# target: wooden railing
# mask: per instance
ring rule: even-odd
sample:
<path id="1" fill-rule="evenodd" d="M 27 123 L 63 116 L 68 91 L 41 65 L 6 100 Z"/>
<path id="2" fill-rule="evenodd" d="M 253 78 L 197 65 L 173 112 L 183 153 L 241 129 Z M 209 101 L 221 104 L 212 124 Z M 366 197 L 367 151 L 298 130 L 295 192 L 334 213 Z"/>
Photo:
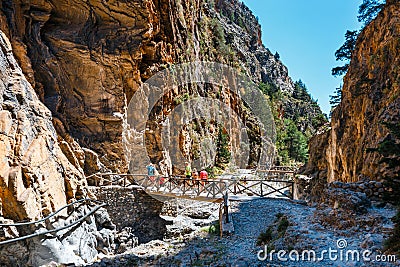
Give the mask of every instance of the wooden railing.
<path id="1" fill-rule="evenodd" d="M 276 170 L 268 171 L 268 176 L 257 178 L 248 179 L 245 177 L 234 177 L 230 179 L 220 179 L 216 178 L 207 180 L 198 180 L 177 176 L 168 177 L 160 176 L 148 176 L 144 174 L 118 174 L 113 173 L 95 174 L 99 176 L 111 176 L 115 178 L 116 174 L 121 176 L 116 179 L 103 179 L 101 184 L 95 185 L 100 187 L 117 185 L 124 187 L 132 187 L 141 188 L 150 194 L 155 194 L 176 197 L 182 197 L 198 199 L 216 199 L 221 200 L 226 192 L 232 195 L 237 195 L 263 197 L 273 196 L 272 195 L 289 198 L 293 199 L 294 183 L 293 179 L 294 175 L 294 171 Z"/>

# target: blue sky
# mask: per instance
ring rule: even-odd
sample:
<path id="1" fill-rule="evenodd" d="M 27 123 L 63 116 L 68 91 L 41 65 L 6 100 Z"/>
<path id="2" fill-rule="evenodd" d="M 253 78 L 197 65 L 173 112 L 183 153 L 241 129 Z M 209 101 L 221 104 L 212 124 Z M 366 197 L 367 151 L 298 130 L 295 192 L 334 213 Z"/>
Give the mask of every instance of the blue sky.
<path id="1" fill-rule="evenodd" d="M 362 26 L 357 20 L 358 7 L 363 0 L 336 0 L 332 1 L 324 0 L 245 0 L 243 1 L 259 19 L 262 29 L 262 38 L 264 45 L 270 49 L 272 53 L 279 52 L 282 62 L 289 68 L 289 74 L 295 81 L 301 79 L 306 85 L 313 98 L 317 99 L 324 113 L 330 114 L 329 96 L 342 82 L 342 77 L 335 78 L 331 74 L 331 69 L 341 64 L 335 61 L 334 53 L 343 43 L 346 30 L 356 30 Z"/>

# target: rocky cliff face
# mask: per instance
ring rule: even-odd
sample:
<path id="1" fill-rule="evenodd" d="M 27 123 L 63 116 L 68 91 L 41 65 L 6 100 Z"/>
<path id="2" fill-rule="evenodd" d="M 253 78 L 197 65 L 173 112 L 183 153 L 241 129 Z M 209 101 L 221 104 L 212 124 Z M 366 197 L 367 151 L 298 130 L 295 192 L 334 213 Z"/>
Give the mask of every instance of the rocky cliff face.
<path id="1" fill-rule="evenodd" d="M 63 141 L 58 138 L 52 122 L 51 112 L 38 98 L 35 92 L 23 74 L 13 55 L 12 46 L 4 34 L 0 30 L 0 209 L 0 222 L 9 224 L 15 221 L 31 221 L 40 219 L 63 207 L 73 199 L 82 197 L 86 192 L 86 181 L 83 177 L 83 170 L 74 166 L 62 151 Z M 23 242 L 0 246 L 0 261 L 2 266 L 15 266 L 24 265 L 37 266 L 48 263 L 51 259 L 67 263 L 81 263 L 92 260 L 101 244 L 97 239 L 109 238 L 111 231 L 92 217 L 85 222 L 73 229 L 59 233 L 63 238 L 51 238 L 42 242 L 39 237 Z M 44 224 L 37 224 L 28 226 L 10 227 L 1 226 L 0 240 L 14 238 L 24 235 L 31 234 L 39 229 L 43 232 L 47 230 Z M 51 229 L 69 224 L 75 220 L 76 216 L 81 217 L 88 212 L 87 207 L 77 207 L 75 213 L 67 215 L 67 208 L 58 213 L 62 216 L 62 220 L 47 220 L 47 226 Z M 104 212 L 97 215 L 109 216 Z M 105 229 L 99 233 L 100 227 Z"/>
<path id="2" fill-rule="evenodd" d="M 0 44 L 0 142 L 0 194 L 3 216 L 17 221 L 42 217 L 84 193 L 87 182 L 82 176 L 109 170 L 124 172 L 129 168 L 123 152 L 122 135 L 128 102 L 141 85 L 156 72 L 176 63 L 199 61 L 214 61 L 226 64 L 246 74 L 257 84 L 261 82 L 272 84 L 288 95 L 292 95 L 296 87 L 288 75 L 288 69 L 262 45 L 260 25 L 247 7 L 235 0 L 202 1 L 198 0 L 73 1 L 67 0 L 33 0 L 28 2 L 21 0 L 2 0 L 0 4 L 0 29 L 9 40 L 2 36 Z M 195 159 L 198 141 L 205 137 L 218 138 L 218 126 L 200 121 L 184 128 L 180 143 L 185 156 Z M 148 126 L 159 129 L 162 121 L 158 119 L 159 115 L 170 112 L 178 103 L 187 99 L 186 93 L 196 94 L 192 87 L 180 87 L 168 94 L 152 116 Z M 231 94 L 223 94 L 222 100 L 240 114 L 253 137 L 253 147 L 257 149 L 257 125 L 238 98 Z M 168 161 L 169 151 L 160 151 L 159 135 L 148 134 L 150 158 L 153 162 Z M 216 86 L 204 86 L 202 95 L 210 96 L 217 95 Z M 145 103 L 136 103 L 138 111 L 145 107 Z"/>
<path id="3" fill-rule="evenodd" d="M 24 76 L 13 55 L 11 45 L 2 32 L 0 38 L 0 101 L 1 105 L 0 112 L 0 181 L 1 185 L 0 196 L 2 203 L 2 213 L 5 217 L 18 221 L 28 219 L 32 220 L 40 218 L 65 205 L 67 201 L 77 196 L 82 195 L 82 191 L 86 185 L 82 177 L 82 170 L 74 167 L 63 153 L 57 139 L 57 135 L 51 120 L 51 113 L 39 100 L 33 89 Z"/>
<path id="4" fill-rule="evenodd" d="M 127 167 L 122 151 L 122 134 L 123 116 L 128 102 L 133 94 L 147 78 L 159 70 L 173 63 L 185 62 L 198 60 L 215 61 L 232 65 L 249 74 L 256 83 L 263 81 L 272 83 L 288 93 L 292 92 L 294 87 L 285 66 L 270 53 L 261 43 L 261 28 L 249 9 L 235 0 L 225 1 L 212 1 L 166 0 L 154 1 L 74 2 L 62 0 L 52 3 L 48 1 L 32 1 L 28 4 L 18 0 L 6 0 L 1 3 L 1 27 L 11 40 L 13 51 L 21 66 L 24 73 L 42 102 L 51 110 L 59 137 L 71 145 L 63 150 L 68 150 L 70 160 L 77 167 L 85 167 L 85 157 L 79 146 L 94 150 L 100 157 L 100 161 L 110 169 L 124 171 Z M 163 156 L 156 154 L 155 159 L 160 160 Z M 76 140 L 75 146 L 71 147 L 72 140 Z M 86 168 L 86 172 L 90 175 L 91 170 Z"/>
<path id="5" fill-rule="evenodd" d="M 379 164 L 380 157 L 378 153 L 369 153 L 367 149 L 376 147 L 388 134 L 388 129 L 383 126 L 382 122 L 398 123 L 400 116 L 400 60 L 399 56 L 400 46 L 400 3 L 396 1 L 389 1 L 374 21 L 369 24 L 359 35 L 349 68 L 344 80 L 342 101 L 335 109 L 332 114 L 331 128 L 314 138 L 310 148 L 312 157 L 306 169 L 306 173 L 313 174 L 321 180 L 353 182 L 365 178 L 379 181 L 384 175 L 390 175 L 384 165 Z"/>
<path id="6" fill-rule="evenodd" d="M 37 219 L 54 211 L 68 202 L 85 194 L 87 182 L 83 177 L 99 171 L 125 172 L 128 166 L 123 151 L 122 135 L 128 102 L 141 85 L 156 72 L 176 63 L 199 61 L 214 61 L 226 64 L 249 76 L 257 85 L 261 82 L 272 85 L 288 96 L 293 95 L 296 87 L 288 75 L 288 69 L 262 45 L 260 25 L 247 7 L 235 0 L 202 1 L 198 0 L 73 1 L 65 0 L 50 1 L 35 0 L 28 2 L 21 0 L 5 0 L 0 2 L 0 30 L 4 32 L 0 39 L 0 194 L 3 217 L 16 221 Z M 114 249 L 113 240 L 115 233 L 107 213 L 102 211 L 72 230 L 59 233 L 63 237 L 41 240 L 37 238 L 23 244 L 19 243 L 0 250 L 0 261 L 7 265 L 23 264 L 40 265 L 51 261 L 80 264 L 93 260 L 99 251 L 106 253 Z M 188 86 L 176 88 L 167 94 L 152 114 L 148 124 L 151 129 L 160 129 L 163 122 L 159 117 L 170 112 L 181 102 L 196 94 L 218 99 L 237 112 L 247 126 L 255 152 L 259 145 L 257 125 L 238 97 L 228 92 L 221 92 L 216 86 L 206 85 L 202 88 Z M 200 142 L 206 138 L 217 139 L 220 134 L 219 125 L 201 119 L 185 126 L 178 141 L 185 156 L 194 160 L 198 155 Z M 133 225 L 141 243 L 160 236 L 165 225 L 157 216 L 161 203 L 152 205 L 142 203 L 132 214 L 132 218 L 142 218 Z M 150 160 L 156 163 L 170 161 L 171 151 L 160 151 L 160 135 L 156 130 L 156 134 L 147 133 Z M 66 219 L 51 223 L 50 227 L 62 226 L 87 213 L 87 208 L 81 208 Z M 240 145 L 234 137 L 241 132 L 236 124 L 228 135 L 227 145 L 233 152 Z M 292 117 L 298 104 L 286 99 L 284 105 L 291 108 L 287 113 Z M 17 229 L 22 234 L 45 230 L 49 225 L 39 225 L 37 229 Z M 151 221 L 151 231 L 141 224 L 142 220 Z M 135 103 L 137 111 L 145 108 L 145 103 Z M 137 167 L 143 173 L 144 162 L 138 162 Z M 255 153 L 249 157 L 257 162 Z"/>

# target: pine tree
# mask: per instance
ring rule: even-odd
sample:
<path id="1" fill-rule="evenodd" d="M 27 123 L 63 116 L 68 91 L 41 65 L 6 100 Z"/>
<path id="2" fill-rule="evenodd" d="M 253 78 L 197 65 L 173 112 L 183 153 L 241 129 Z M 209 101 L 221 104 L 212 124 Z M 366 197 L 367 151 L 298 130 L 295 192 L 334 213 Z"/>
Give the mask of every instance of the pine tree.
<path id="1" fill-rule="evenodd" d="M 359 10 L 358 11 L 359 15 L 357 17 L 359 22 L 363 22 L 364 26 L 370 23 L 377 15 L 382 8 L 383 8 L 385 1 L 375 0 L 363 0 L 363 3 L 359 6 Z"/>
<path id="2" fill-rule="evenodd" d="M 297 129 L 297 127 L 293 121 L 289 119 L 285 119 L 286 131 L 286 136 L 285 141 L 288 152 L 289 157 L 293 159 L 298 162 L 303 162 L 307 161 L 308 157 L 308 148 L 307 141 L 305 137 L 302 132 Z"/>
<path id="3" fill-rule="evenodd" d="M 294 87 L 293 97 L 300 100 L 310 101 L 311 100 L 311 96 L 309 95 L 308 90 L 306 86 L 302 81 L 300 78 L 299 80 L 295 82 L 295 89 Z"/>
<path id="4" fill-rule="evenodd" d="M 337 106 L 341 101 L 342 97 L 342 85 L 341 85 L 335 89 L 334 94 L 329 96 L 330 98 L 330 102 L 329 100 L 330 106 L 331 104 L 333 108 Z"/>
<path id="5" fill-rule="evenodd" d="M 351 58 L 355 45 L 359 31 L 350 31 L 348 30 L 345 35 L 345 43 L 335 52 L 336 60 L 339 61 L 347 61 L 344 65 L 336 67 L 332 69 L 332 76 L 340 76 L 346 74 L 349 66 L 348 62 Z M 363 0 L 363 3 L 359 6 L 358 15 L 357 17 L 359 22 L 363 22 L 365 26 L 371 22 L 375 18 L 379 12 L 383 7 L 386 1 L 382 0 Z"/>
<path id="6" fill-rule="evenodd" d="M 345 42 L 335 53 L 336 61 L 349 61 L 350 60 L 355 47 L 356 42 L 358 34 L 358 31 L 351 31 L 347 30 L 345 34 Z M 346 73 L 348 69 L 349 65 L 349 63 L 348 62 L 342 66 L 339 66 L 332 69 L 332 75 L 335 76 L 340 76 Z"/>
<path id="7" fill-rule="evenodd" d="M 229 162 L 231 158 L 231 153 L 229 147 L 229 136 L 226 132 L 225 134 L 223 127 L 219 127 L 217 143 L 217 145 L 216 166 L 223 168 L 225 164 L 229 163 Z"/>

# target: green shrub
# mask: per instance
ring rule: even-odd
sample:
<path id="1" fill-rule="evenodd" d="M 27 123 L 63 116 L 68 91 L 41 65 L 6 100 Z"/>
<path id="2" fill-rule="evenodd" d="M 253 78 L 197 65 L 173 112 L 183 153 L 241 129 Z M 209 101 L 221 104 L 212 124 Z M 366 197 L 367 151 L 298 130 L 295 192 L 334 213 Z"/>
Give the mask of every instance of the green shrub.
<path id="1" fill-rule="evenodd" d="M 211 235 L 220 235 L 220 228 L 219 221 L 216 221 L 211 224 L 212 225 L 206 226 L 201 228 L 200 231 L 206 232 L 210 234 Z"/>
<path id="2" fill-rule="evenodd" d="M 257 239 L 257 243 L 255 243 L 259 246 L 267 244 L 271 241 L 272 241 L 272 229 L 270 226 L 265 232 L 261 232 Z"/>
<path id="3" fill-rule="evenodd" d="M 183 93 L 185 94 L 175 97 L 174 101 L 176 105 L 178 105 L 188 100 L 189 100 L 190 96 L 189 97 L 189 93 Z"/>
<path id="4" fill-rule="evenodd" d="M 286 216 L 282 216 L 280 219 L 277 230 L 282 236 L 286 231 L 289 225 L 289 222 Z"/>

